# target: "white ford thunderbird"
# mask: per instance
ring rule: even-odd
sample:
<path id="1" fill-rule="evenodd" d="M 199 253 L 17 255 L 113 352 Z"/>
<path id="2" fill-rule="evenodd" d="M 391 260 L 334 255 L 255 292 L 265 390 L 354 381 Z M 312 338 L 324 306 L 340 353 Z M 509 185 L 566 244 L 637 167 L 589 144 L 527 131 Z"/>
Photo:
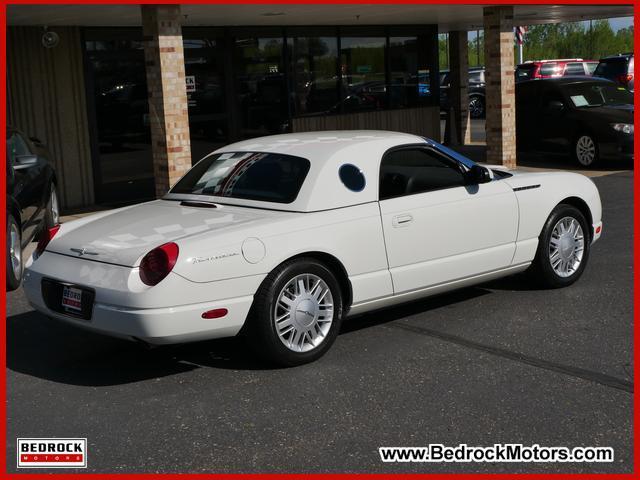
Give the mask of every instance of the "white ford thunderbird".
<path id="1" fill-rule="evenodd" d="M 315 360 L 330 348 L 345 317 L 527 270 L 546 287 L 568 286 L 579 278 L 587 264 L 590 246 L 601 234 L 601 202 L 595 185 L 586 177 L 570 173 L 522 173 L 486 168 L 433 141 L 401 132 L 344 131 L 282 135 L 248 140 L 219 149 L 197 163 L 161 200 L 105 212 L 58 226 L 44 233 L 25 273 L 24 288 L 32 305 L 47 316 L 98 332 L 156 344 L 184 342 L 245 334 L 261 353 L 281 365 L 293 365 Z"/>

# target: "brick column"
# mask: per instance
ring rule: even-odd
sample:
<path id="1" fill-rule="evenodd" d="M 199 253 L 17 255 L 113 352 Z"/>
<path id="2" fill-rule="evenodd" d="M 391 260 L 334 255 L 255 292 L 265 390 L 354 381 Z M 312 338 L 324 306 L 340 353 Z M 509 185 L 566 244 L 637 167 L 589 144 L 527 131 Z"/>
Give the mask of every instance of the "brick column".
<path id="1" fill-rule="evenodd" d="M 456 138 L 451 138 L 452 145 L 463 145 L 470 142 L 470 121 L 468 107 L 468 50 L 467 31 L 450 31 L 449 36 L 450 92 L 450 100 L 454 115 Z"/>
<path id="2" fill-rule="evenodd" d="M 149 105 L 149 118 L 151 133 L 156 195 L 161 196 L 191 167 L 191 159 L 187 95 L 186 94 L 184 57 L 181 28 L 181 13 L 179 5 L 141 5 Z"/>
<path id="3" fill-rule="evenodd" d="M 515 98 L 514 59 L 513 6 L 493 6 L 483 8 L 484 28 L 486 95 L 486 138 L 487 150 L 486 159 L 487 163 L 504 165 L 511 169 L 516 167 Z"/>

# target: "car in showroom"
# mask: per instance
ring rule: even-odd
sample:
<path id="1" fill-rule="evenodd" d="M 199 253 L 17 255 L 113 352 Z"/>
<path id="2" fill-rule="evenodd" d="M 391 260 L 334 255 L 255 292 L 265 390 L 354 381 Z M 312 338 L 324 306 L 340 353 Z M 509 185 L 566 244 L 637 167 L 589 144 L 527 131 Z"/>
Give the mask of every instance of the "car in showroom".
<path id="1" fill-rule="evenodd" d="M 51 163 L 47 158 L 46 149 L 40 141 L 35 138 L 30 138 L 17 129 L 9 127 L 6 131 L 6 206 L 6 291 L 12 291 L 20 287 L 23 271 L 23 248 L 34 239 L 40 230 L 51 228 L 59 222 L 59 209 L 56 191 L 56 175 Z"/>
<path id="2" fill-rule="evenodd" d="M 606 160 L 633 161 L 634 115 L 633 95 L 625 88 L 608 80 L 592 77 L 563 77 L 561 78 L 529 81 L 516 84 L 516 136 L 519 150 L 568 154 L 582 167 L 591 168 Z"/>
<path id="3" fill-rule="evenodd" d="M 601 205 L 597 188 L 588 177 L 571 173 L 522 173 L 484 167 L 434 141 L 410 134 L 367 130 L 287 134 L 251 139 L 220 148 L 197 163 L 159 200 L 97 214 L 48 229 L 30 260 L 23 285 L 32 307 L 50 317 L 97 332 L 155 344 L 177 343 L 243 334 L 267 359 L 286 367 L 319 359 L 336 339 L 343 318 L 528 270 L 541 285 L 552 288 L 570 285 L 582 275 L 588 260 L 591 246 L 602 234 Z"/>

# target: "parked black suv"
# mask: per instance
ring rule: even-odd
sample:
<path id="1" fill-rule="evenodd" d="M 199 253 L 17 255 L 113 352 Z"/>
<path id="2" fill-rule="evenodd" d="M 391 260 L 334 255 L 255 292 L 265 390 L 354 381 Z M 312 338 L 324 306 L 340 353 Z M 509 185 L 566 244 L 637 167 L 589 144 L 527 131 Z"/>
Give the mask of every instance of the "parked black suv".
<path id="1" fill-rule="evenodd" d="M 22 132 L 9 127 L 6 131 L 7 152 L 6 173 L 7 210 L 6 215 L 6 262 L 6 290 L 11 291 L 17 289 L 21 283 L 23 268 L 22 249 L 44 228 L 50 228 L 59 222 L 59 210 L 56 192 L 56 178 L 54 170 L 47 158 L 44 146 L 38 140 L 27 138 Z"/>
<path id="2" fill-rule="evenodd" d="M 634 91 L 634 55 L 631 53 L 627 53 L 602 58 L 599 62 L 593 75 L 593 76 L 606 78 L 615 82 L 627 88 L 632 92 Z"/>
<path id="3" fill-rule="evenodd" d="M 468 87 L 469 111 L 471 118 L 483 118 L 486 112 L 485 93 L 485 71 L 484 67 L 471 67 L 469 71 Z M 450 107 L 450 85 L 451 83 L 449 70 L 440 70 L 440 109 L 447 112 Z"/>

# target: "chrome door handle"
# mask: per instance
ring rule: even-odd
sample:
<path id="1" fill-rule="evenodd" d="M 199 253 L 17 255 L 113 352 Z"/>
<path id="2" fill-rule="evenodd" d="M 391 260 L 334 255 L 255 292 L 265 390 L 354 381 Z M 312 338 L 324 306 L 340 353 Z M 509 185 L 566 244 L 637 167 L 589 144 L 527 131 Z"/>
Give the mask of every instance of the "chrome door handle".
<path id="1" fill-rule="evenodd" d="M 395 227 L 400 227 L 407 226 L 411 221 L 412 223 L 413 219 L 412 215 L 408 214 L 403 214 L 395 216 L 394 216 L 392 220 L 392 225 Z"/>

